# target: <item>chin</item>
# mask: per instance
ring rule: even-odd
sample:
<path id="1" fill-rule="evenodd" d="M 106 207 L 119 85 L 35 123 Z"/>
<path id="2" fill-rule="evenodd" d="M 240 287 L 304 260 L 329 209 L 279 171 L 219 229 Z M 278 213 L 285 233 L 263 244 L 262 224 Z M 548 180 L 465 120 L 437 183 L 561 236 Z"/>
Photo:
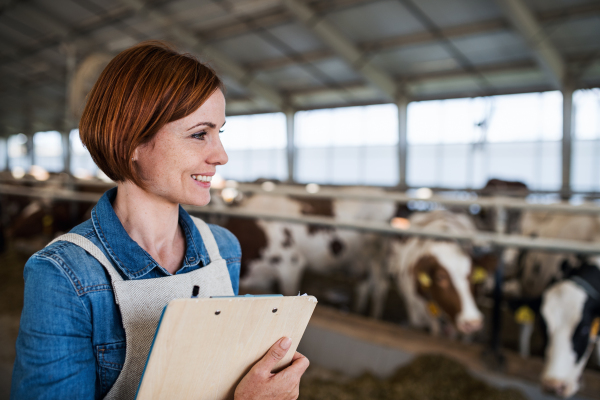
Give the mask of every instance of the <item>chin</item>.
<path id="1" fill-rule="evenodd" d="M 211 199 L 210 193 L 208 193 L 203 195 L 190 197 L 183 200 L 179 202 L 181 204 L 193 206 L 198 206 L 200 207 L 208 205 Z"/>

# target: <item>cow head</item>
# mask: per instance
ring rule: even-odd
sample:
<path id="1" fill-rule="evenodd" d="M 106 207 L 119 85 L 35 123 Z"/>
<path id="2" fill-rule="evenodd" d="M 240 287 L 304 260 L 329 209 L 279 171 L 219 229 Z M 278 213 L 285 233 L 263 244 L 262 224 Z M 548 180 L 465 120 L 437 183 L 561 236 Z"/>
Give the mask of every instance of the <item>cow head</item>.
<path id="1" fill-rule="evenodd" d="M 418 293 L 429 302 L 437 306 L 448 316 L 459 331 L 466 334 L 472 333 L 481 329 L 483 322 L 483 316 L 475 304 L 470 280 L 472 267 L 471 258 L 463 252 L 457 244 L 446 242 L 436 242 L 431 245 L 430 251 L 416 262 L 414 269 L 414 275 Z"/>
<path id="2" fill-rule="evenodd" d="M 549 341 L 546 350 L 546 358 L 541 380 L 544 389 L 562 397 L 570 397 L 578 391 L 580 379 L 584 368 L 598 339 L 598 327 L 600 312 L 600 300 L 596 300 L 590 297 L 582 287 L 570 280 L 565 280 L 554 285 L 543 294 L 541 312 L 546 322 Z"/>

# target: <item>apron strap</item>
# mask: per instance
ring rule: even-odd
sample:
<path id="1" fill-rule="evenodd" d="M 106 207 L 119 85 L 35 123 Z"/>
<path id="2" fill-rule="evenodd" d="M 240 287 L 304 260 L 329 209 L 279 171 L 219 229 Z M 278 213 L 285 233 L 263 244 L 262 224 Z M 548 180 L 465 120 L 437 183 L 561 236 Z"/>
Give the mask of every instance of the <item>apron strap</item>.
<path id="1" fill-rule="evenodd" d="M 196 217 L 192 216 L 191 217 L 200 233 L 210 258 L 210 263 L 222 259 L 215 239 L 208 225 L 202 220 Z"/>
<path id="2" fill-rule="evenodd" d="M 120 281 L 124 280 L 111 263 L 100 249 L 88 239 L 78 234 L 68 233 L 58 237 L 48 244 L 48 246 L 58 241 L 66 241 L 74 244 L 82 248 L 97 260 L 106 270 L 110 276 L 112 285 L 114 288 L 114 283 Z"/>

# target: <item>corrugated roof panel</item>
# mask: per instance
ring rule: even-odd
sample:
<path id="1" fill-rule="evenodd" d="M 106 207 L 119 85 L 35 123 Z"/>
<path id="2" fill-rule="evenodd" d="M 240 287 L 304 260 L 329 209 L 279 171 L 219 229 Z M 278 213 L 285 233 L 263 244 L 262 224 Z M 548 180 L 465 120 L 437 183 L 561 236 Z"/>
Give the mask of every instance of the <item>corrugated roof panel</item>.
<path id="1" fill-rule="evenodd" d="M 563 54 L 574 54 L 582 52 L 600 51 L 600 16 L 592 16 L 588 18 L 566 21 L 557 26 L 551 26 L 545 29 L 551 41 Z"/>
<path id="2" fill-rule="evenodd" d="M 279 57 L 284 55 L 282 52 L 267 42 L 256 34 L 249 34 L 230 39 L 227 39 L 212 43 L 213 46 L 239 63 L 251 63 L 270 58 Z"/>
<path id="3" fill-rule="evenodd" d="M 438 27 L 442 28 L 503 17 L 504 15 L 498 6 L 495 1 L 483 0 L 454 0 L 450 1 L 444 0 L 410 0 L 428 16 Z"/>
<path id="4" fill-rule="evenodd" d="M 80 22 L 95 16 L 96 14 L 91 12 L 73 0 L 52 0 L 51 3 L 39 1 L 35 2 L 40 4 L 40 9 L 51 9 L 54 15 L 71 26 L 77 25 Z"/>
<path id="5" fill-rule="evenodd" d="M 401 5 L 398 1 L 385 0 L 365 4 L 351 8 L 329 13 L 326 18 L 342 31 L 348 39 L 354 42 L 372 41 L 378 39 L 410 33 L 423 30 L 423 28 Z"/>
<path id="6" fill-rule="evenodd" d="M 353 82 L 364 79 L 362 75 L 358 73 L 353 69 L 343 60 L 339 58 L 330 58 L 328 59 L 314 62 L 313 65 L 333 80 L 334 82 L 341 83 Z"/>
<path id="7" fill-rule="evenodd" d="M 510 31 L 496 32 L 483 35 L 465 37 L 453 40 L 454 45 L 465 55 L 470 62 L 476 65 L 481 64 L 506 63 L 511 61 L 532 59 L 534 55 L 521 37 L 517 33 Z"/>
<path id="8" fill-rule="evenodd" d="M 259 72 L 256 77 L 267 84 L 280 90 L 292 90 L 310 87 L 317 87 L 322 86 L 321 82 L 303 68 L 297 65 L 293 65 L 288 67 L 266 72 Z"/>
<path id="9" fill-rule="evenodd" d="M 580 5 L 589 4 L 597 2 L 597 0 L 524 0 L 529 9 L 533 11 L 545 11 L 562 8 Z"/>
<path id="10" fill-rule="evenodd" d="M 388 102 L 379 90 L 369 85 L 355 87 L 342 91 L 338 90 L 332 91 L 304 91 L 293 96 L 294 103 L 301 109 L 312 109 L 319 108 L 336 107 L 348 105 L 354 105 L 358 103 L 368 104 L 377 103 L 383 103 Z"/>
<path id="11" fill-rule="evenodd" d="M 372 58 L 372 63 L 395 76 L 406 74 L 411 75 L 426 72 L 443 71 L 453 69 L 458 65 L 449 55 L 443 47 L 436 43 L 418 45 L 405 47 L 381 53 Z"/>
<path id="12" fill-rule="evenodd" d="M 38 9 L 36 11 L 34 5 L 21 4 L 11 9 L 3 20 L 11 25 L 18 25 L 20 31 L 30 37 L 35 39 L 39 39 L 56 34 L 56 31 L 50 23 L 49 24 L 45 18 L 37 18 L 42 16 L 43 12 Z"/>
<path id="13" fill-rule="evenodd" d="M 323 48 L 325 47 L 322 41 L 314 34 L 303 25 L 297 22 L 295 22 L 282 25 L 269 29 L 270 32 L 289 46 L 296 52 L 306 52 Z"/>
<path id="14" fill-rule="evenodd" d="M 151 39 L 160 40 L 171 40 L 172 43 L 177 44 L 165 33 L 169 30 L 161 26 L 159 26 L 140 13 L 119 22 L 119 31 L 123 27 L 127 26 L 131 27 L 134 31 L 139 33 L 145 40 Z"/>
<path id="15" fill-rule="evenodd" d="M 205 23 L 211 23 L 215 20 L 231 19 L 231 15 L 221 6 L 216 2 L 205 2 L 194 0 L 181 0 L 177 1 L 172 1 L 167 3 L 161 7 L 161 11 L 167 14 L 177 22 L 185 24 L 187 28 L 193 29 L 200 26 Z"/>
<path id="16" fill-rule="evenodd" d="M 10 43 L 13 49 L 17 50 L 26 47 L 36 45 L 39 34 L 33 31 L 31 33 L 27 27 L 20 26 L 19 22 L 9 17 L 11 16 L 7 16 L 0 19 L 0 38 L 3 42 Z"/>

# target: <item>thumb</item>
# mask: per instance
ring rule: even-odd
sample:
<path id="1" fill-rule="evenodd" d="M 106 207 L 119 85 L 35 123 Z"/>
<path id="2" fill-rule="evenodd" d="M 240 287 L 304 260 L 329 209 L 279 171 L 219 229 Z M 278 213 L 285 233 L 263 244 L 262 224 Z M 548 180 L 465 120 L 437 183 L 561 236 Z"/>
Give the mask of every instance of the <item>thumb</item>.
<path id="1" fill-rule="evenodd" d="M 291 339 L 287 337 L 283 337 L 271 347 L 267 353 L 256 365 L 260 371 L 265 373 L 270 374 L 272 370 L 275 366 L 286 354 L 291 344 Z"/>

